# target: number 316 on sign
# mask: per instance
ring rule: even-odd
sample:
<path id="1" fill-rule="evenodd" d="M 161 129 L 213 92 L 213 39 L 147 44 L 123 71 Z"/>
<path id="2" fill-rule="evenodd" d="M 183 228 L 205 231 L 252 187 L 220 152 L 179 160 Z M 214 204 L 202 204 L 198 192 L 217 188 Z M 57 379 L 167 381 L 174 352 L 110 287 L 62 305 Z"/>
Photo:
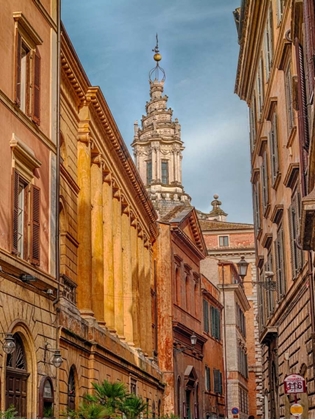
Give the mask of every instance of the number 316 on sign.
<path id="1" fill-rule="evenodd" d="M 286 394 L 290 394 L 305 393 L 306 391 L 306 383 L 304 378 L 300 375 L 299 375 L 292 374 L 287 376 L 284 380 L 284 390 Z"/>

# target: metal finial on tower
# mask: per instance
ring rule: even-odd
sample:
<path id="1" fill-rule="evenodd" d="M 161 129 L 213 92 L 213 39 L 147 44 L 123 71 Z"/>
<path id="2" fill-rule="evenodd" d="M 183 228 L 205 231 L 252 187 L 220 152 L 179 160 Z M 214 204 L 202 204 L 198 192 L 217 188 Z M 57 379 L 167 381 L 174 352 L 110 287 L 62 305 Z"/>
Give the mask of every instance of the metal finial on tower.
<path id="1" fill-rule="evenodd" d="M 164 81 L 166 76 L 165 75 L 165 71 L 159 65 L 159 61 L 161 61 L 162 57 L 160 53 L 159 54 L 158 39 L 158 34 L 156 34 L 156 44 L 152 51 L 155 52 L 153 58 L 156 62 L 156 66 L 150 71 L 149 76 L 149 78 L 152 82 L 152 77 L 154 73 L 154 79 L 156 80 L 160 80 L 160 72 L 161 74 L 161 80 Z"/>

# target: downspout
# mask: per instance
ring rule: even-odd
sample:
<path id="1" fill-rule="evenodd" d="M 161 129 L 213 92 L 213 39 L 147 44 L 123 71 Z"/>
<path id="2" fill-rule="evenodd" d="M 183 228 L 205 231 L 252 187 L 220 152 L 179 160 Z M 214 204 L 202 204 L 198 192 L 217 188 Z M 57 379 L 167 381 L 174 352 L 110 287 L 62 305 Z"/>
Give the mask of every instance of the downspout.
<path id="1" fill-rule="evenodd" d="M 60 186 L 60 78 L 60 71 L 61 43 L 60 39 L 61 31 L 61 0 L 57 0 L 57 48 L 56 85 L 56 155 L 56 185 L 55 216 L 55 271 L 57 282 L 57 294 L 56 298 L 53 302 L 53 304 L 56 309 L 56 347 L 59 348 L 58 342 L 59 340 L 59 308 L 55 306 L 59 303 L 60 297 L 60 264 L 59 231 L 59 208 Z"/>
<path id="2" fill-rule="evenodd" d="M 225 294 L 225 277 L 224 272 L 225 266 L 221 262 L 222 274 L 222 282 L 223 288 L 222 286 L 223 293 L 223 297 L 224 317 L 224 358 L 225 364 L 224 362 L 225 378 L 225 418 L 228 418 L 228 391 L 227 370 L 227 351 L 226 330 L 226 315 Z"/>

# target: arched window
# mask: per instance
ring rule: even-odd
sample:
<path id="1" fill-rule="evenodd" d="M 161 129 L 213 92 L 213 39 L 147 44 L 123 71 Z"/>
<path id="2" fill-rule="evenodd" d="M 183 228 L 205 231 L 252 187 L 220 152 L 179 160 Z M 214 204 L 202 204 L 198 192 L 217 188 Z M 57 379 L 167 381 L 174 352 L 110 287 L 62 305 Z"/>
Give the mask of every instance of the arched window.
<path id="1" fill-rule="evenodd" d="M 38 418 L 54 418 L 54 397 L 53 384 L 51 378 L 47 376 L 46 376 L 42 378 L 39 389 L 39 413 Z"/>
<path id="2" fill-rule="evenodd" d="M 75 410 L 75 398 L 76 394 L 75 385 L 75 370 L 74 366 L 72 366 L 69 373 L 68 384 L 68 402 L 67 404 L 68 410 Z"/>
<path id="3" fill-rule="evenodd" d="M 29 374 L 27 371 L 27 366 L 25 352 L 22 340 L 18 334 L 14 334 L 14 337 L 16 345 L 15 351 L 7 356 L 6 371 L 6 409 L 13 405 L 17 412 L 17 416 L 20 418 L 27 418 L 27 381 Z"/>

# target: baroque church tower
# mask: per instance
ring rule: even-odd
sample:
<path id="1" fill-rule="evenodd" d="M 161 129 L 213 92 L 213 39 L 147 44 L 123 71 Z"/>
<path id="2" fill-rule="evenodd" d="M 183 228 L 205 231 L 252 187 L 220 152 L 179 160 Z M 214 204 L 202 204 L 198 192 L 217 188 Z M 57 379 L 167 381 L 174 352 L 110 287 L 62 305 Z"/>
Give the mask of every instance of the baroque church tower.
<path id="1" fill-rule="evenodd" d="M 159 62 L 162 58 L 158 50 L 158 37 L 156 46 L 153 50 L 155 53 L 153 58 L 156 62 L 156 66 L 149 72 L 150 94 L 150 100 L 146 102 L 146 115 L 143 115 L 141 121 L 141 129 L 136 121 L 134 125 L 134 139 L 132 145 L 134 153 L 136 166 L 144 183 L 155 208 L 160 217 L 162 217 L 176 206 L 181 205 L 185 205 L 190 206 L 190 196 L 185 193 L 182 184 L 182 152 L 184 148 L 181 138 L 181 128 L 177 118 L 173 122 L 172 118 L 173 110 L 167 107 L 168 95 L 163 95 L 165 76 L 165 71 L 160 67 Z"/>

